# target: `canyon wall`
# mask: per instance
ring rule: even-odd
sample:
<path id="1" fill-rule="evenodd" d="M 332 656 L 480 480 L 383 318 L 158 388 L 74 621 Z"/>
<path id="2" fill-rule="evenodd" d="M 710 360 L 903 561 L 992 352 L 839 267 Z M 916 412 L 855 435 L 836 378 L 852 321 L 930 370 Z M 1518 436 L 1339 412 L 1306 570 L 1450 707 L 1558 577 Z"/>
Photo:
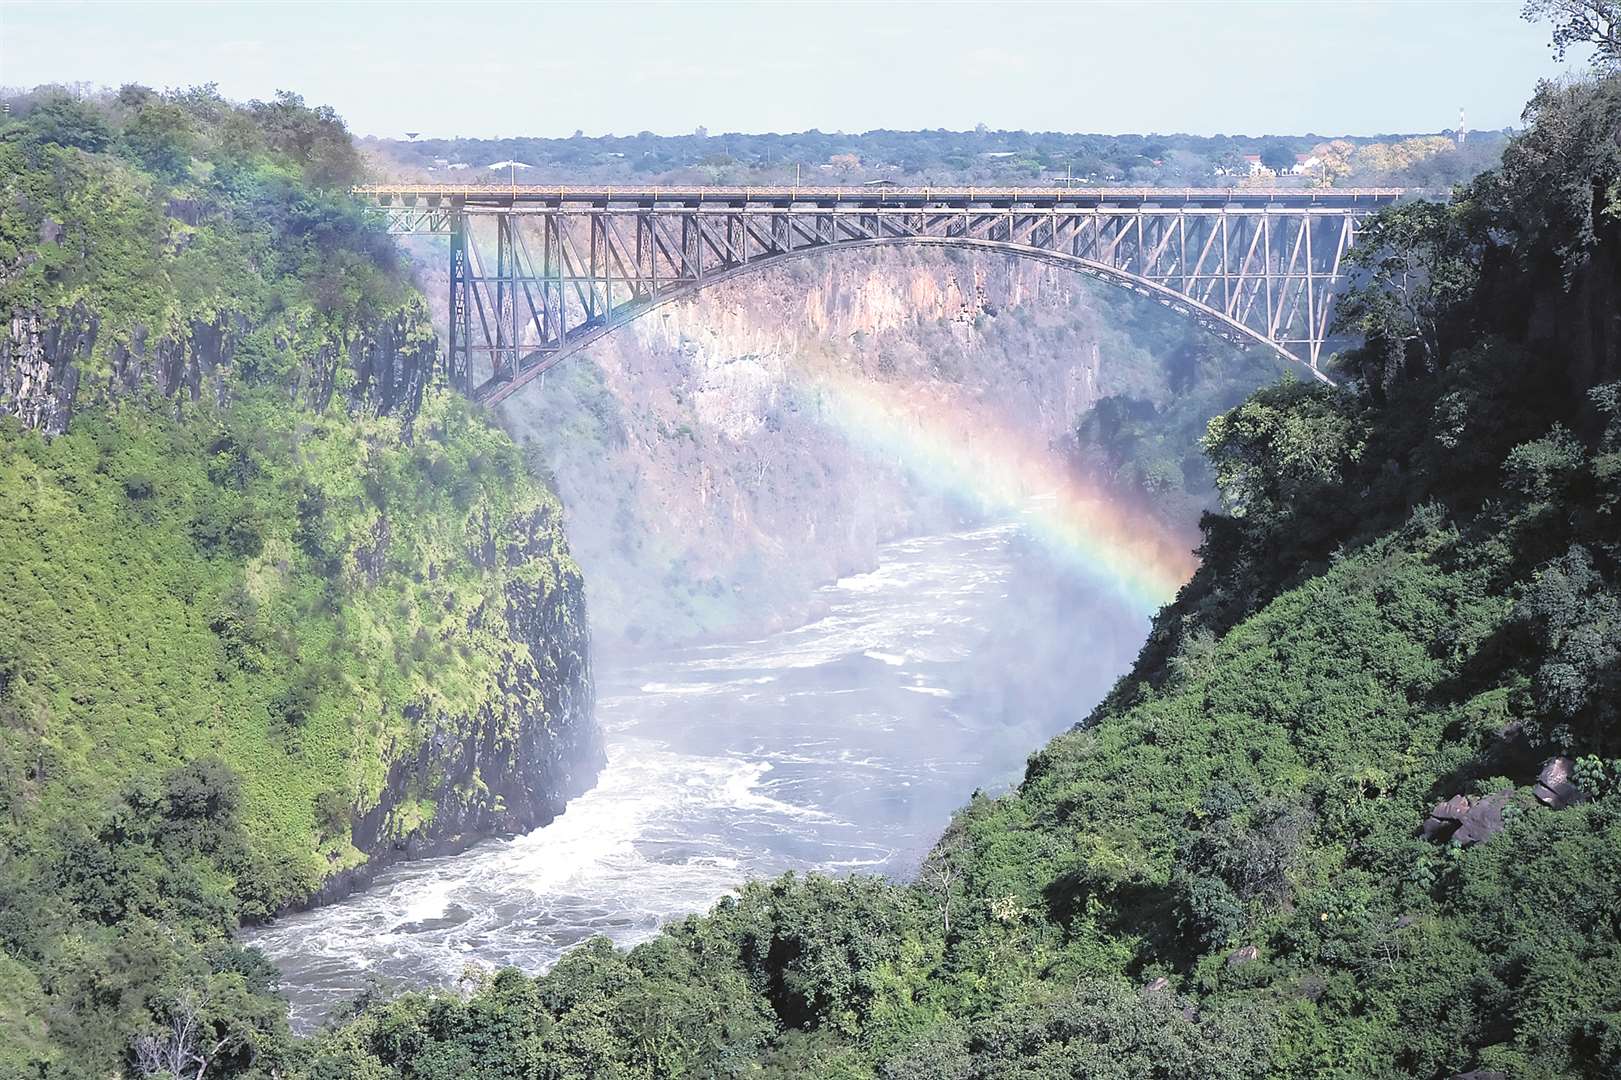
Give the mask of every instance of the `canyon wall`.
<path id="1" fill-rule="evenodd" d="M 815 585 L 873 566 L 877 544 L 898 535 L 951 527 L 977 513 L 971 484 L 944 484 L 905 452 L 909 444 L 930 439 L 972 450 L 975 438 L 1004 437 L 1048 454 L 1055 477 L 1076 466 L 1073 437 L 1077 421 L 1104 397 L 1123 397 L 1161 407 L 1206 403 L 1211 412 L 1279 372 L 1271 362 L 1240 352 L 1148 301 L 1064 270 L 1009 255 L 897 247 L 840 252 L 785 263 L 711 287 L 689 301 L 666 305 L 605 338 L 501 404 L 499 417 L 567 504 L 571 545 L 586 572 L 598 642 L 623 650 L 792 624 L 815 612 Z M 855 396 L 883 402 L 882 416 L 863 415 L 854 424 L 892 426 L 877 450 L 819 388 L 830 379 Z M 443 242 L 417 240 L 413 249 L 426 291 L 442 309 L 445 295 Z M 1178 523 L 1193 543 L 1192 514 Z"/>
<path id="2" fill-rule="evenodd" d="M 0 486 L 22 477 L 32 456 L 47 463 L 34 489 L 74 491 L 69 519 L 41 519 L 30 497 L 11 510 L 2 562 L 16 571 L 7 606 L 69 605 L 67 616 L 0 639 L 0 664 L 18 673 L 0 704 L 18 705 L 55 684 L 52 656 L 95 656 L 85 679 L 133 689 L 144 718 L 132 727 L 109 726 L 82 691 L 51 722 L 58 740 L 92 739 L 102 764 L 147 754 L 153 726 L 180 760 L 216 752 L 238 773 L 268 861 L 257 887 L 267 910 L 329 899 L 359 886 L 394 858 L 457 849 L 486 834 L 523 832 L 548 822 L 591 785 L 604 757 L 596 725 L 583 578 L 568 551 L 558 499 L 526 477 L 513 446 L 449 391 L 430 386 L 437 345 L 419 298 L 347 333 L 309 334 L 282 323 L 263 328 L 246 315 L 224 314 L 163 333 L 104 334 L 95 310 L 12 310 L 0 338 L 0 414 L 15 425 L 0 438 Z M 148 647 L 147 610 L 163 611 L 168 639 L 187 643 L 173 676 L 192 686 L 187 704 L 148 691 L 125 658 Z M 116 589 L 77 598 L 58 576 L 118 580 Z M 72 459 L 81 436 L 100 448 L 97 468 L 81 476 Z M 114 448 L 152 463 L 127 476 Z M 63 760 L 49 770 L 71 776 L 79 766 Z M 160 579 L 188 582 L 178 598 Z"/>

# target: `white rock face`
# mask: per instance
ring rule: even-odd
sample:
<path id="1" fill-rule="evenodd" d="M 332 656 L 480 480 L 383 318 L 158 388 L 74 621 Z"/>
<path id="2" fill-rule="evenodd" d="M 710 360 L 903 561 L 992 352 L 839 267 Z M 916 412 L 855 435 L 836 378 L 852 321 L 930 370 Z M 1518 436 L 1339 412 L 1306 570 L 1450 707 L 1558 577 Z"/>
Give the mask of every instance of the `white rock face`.
<path id="1" fill-rule="evenodd" d="M 925 433 L 969 449 L 989 432 L 1011 431 L 1063 468 L 1062 446 L 1081 414 L 1103 395 L 1119 392 L 1161 401 L 1173 393 L 1162 360 L 1150 353 L 1168 341 L 1184 352 L 1223 348 L 1190 324 L 1066 270 L 1011 256 L 898 247 L 827 253 L 742 275 L 640 318 L 502 403 L 501 420 L 552 473 L 568 507 L 571 547 L 586 573 L 593 624 L 602 647 L 682 639 L 745 626 L 763 628 L 803 618 L 815 584 L 871 566 L 878 542 L 909 532 L 956 525 L 964 508 L 890 456 L 853 447 L 824 412 L 829 407 L 810 387 L 822 376 L 881 392 L 901 443 Z M 442 253 L 428 249 L 421 265 L 429 295 L 444 303 Z M 1157 320 L 1159 343 L 1146 349 L 1121 324 Z M 948 429 L 932 418 L 955 417 Z"/>

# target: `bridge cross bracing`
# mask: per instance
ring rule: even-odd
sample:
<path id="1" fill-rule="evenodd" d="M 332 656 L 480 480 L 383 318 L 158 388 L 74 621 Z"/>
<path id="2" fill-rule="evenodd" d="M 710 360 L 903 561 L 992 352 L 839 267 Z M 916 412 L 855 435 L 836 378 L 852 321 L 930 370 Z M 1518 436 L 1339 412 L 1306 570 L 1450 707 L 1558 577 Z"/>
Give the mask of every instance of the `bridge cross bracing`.
<path id="1" fill-rule="evenodd" d="M 1345 259 L 1364 217 L 1401 196 L 1400 190 L 833 188 L 571 188 L 390 185 L 358 188 L 392 232 L 442 234 L 450 237 L 450 329 L 447 356 L 449 380 L 478 400 L 493 404 L 609 332 L 654 308 L 755 268 L 829 249 L 894 243 L 998 250 L 1063 266 L 1156 300 L 1229 340 L 1269 348 L 1317 377 L 1335 298 L 1346 277 Z"/>

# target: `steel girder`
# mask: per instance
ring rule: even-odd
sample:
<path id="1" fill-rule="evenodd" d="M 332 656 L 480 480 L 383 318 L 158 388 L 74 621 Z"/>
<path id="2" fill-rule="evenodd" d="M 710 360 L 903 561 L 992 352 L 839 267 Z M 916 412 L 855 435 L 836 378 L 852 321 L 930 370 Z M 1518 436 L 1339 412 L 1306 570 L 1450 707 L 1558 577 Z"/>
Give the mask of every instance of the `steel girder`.
<path id="1" fill-rule="evenodd" d="M 1230 205 L 1017 207 L 967 204 L 893 208 L 867 205 L 722 205 L 699 201 L 671 205 L 555 204 L 472 205 L 443 199 L 438 206 L 382 206 L 394 233 L 448 233 L 451 238 L 449 377 L 477 400 L 494 403 L 604 334 L 663 303 L 758 266 L 833 248 L 905 243 L 999 250 L 1067 267 L 1155 299 L 1234 341 L 1260 345 L 1301 364 L 1316 378 L 1335 296 L 1344 279 L 1344 258 L 1373 203 L 1316 206 L 1304 201 Z"/>

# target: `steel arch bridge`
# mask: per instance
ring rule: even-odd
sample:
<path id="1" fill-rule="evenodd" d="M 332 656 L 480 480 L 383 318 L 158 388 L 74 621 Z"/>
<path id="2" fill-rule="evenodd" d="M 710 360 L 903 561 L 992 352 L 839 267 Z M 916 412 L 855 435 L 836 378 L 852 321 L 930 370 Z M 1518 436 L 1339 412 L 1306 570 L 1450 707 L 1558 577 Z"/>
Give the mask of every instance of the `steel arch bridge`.
<path id="1" fill-rule="evenodd" d="M 1403 195 L 1400 189 L 1287 190 L 832 187 L 828 188 L 670 188 L 378 185 L 355 189 L 395 234 L 444 234 L 450 236 L 450 325 L 447 362 L 449 380 L 477 400 L 492 405 L 603 335 L 656 307 L 753 269 L 824 250 L 890 243 L 998 250 L 1066 267 L 1150 297 L 1235 342 L 1262 345 L 1317 376 L 1334 300 L 1345 278 L 1344 261 L 1364 217 Z"/>

